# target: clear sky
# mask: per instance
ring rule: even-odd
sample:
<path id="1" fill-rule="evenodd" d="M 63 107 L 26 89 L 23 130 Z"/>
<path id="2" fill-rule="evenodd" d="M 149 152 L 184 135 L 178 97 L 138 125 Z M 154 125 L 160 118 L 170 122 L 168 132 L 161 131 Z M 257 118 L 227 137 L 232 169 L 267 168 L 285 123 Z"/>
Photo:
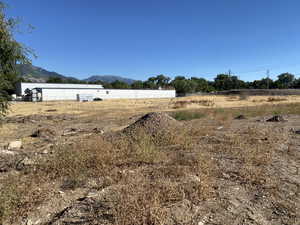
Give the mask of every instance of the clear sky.
<path id="1" fill-rule="evenodd" d="M 31 33 L 17 34 L 17 39 L 35 50 L 38 58 L 33 60 L 34 65 L 66 75 L 82 78 L 94 75 L 114 74 L 144 80 L 150 76 L 164 74 L 173 77 L 177 75 L 205 77 L 212 80 L 216 74 L 226 72 L 230 69 L 234 74 L 239 75 L 241 79 L 248 80 L 260 79 L 266 74 L 265 70 L 270 69 L 271 78 L 275 78 L 281 72 L 290 72 L 300 76 L 300 0 L 294 0 L 3 0 L 11 6 L 7 11 L 9 16 L 21 17 L 23 24 L 32 24 L 36 29 Z"/>

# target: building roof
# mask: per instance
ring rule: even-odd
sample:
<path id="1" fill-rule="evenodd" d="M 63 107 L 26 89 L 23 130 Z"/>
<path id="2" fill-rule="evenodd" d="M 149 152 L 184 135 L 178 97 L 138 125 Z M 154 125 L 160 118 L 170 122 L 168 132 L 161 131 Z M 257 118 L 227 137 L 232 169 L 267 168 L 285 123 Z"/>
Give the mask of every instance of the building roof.
<path id="1" fill-rule="evenodd" d="M 81 89 L 102 89 L 103 87 L 102 85 L 92 84 L 77 84 L 59 83 L 31 83 L 21 82 L 21 86 L 29 86 L 32 88 L 62 88 L 67 89 L 71 88 L 72 89 L 76 88 Z"/>

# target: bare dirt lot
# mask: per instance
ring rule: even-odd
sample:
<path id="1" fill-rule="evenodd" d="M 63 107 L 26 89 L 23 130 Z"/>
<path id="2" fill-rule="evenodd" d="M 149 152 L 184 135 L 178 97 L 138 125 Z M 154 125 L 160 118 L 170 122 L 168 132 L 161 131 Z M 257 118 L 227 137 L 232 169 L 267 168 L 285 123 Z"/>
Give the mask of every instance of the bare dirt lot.
<path id="1" fill-rule="evenodd" d="M 214 224 L 247 224 L 264 225 L 299 224 L 300 188 L 300 96 L 257 96 L 253 97 L 237 96 L 198 96 L 173 99 L 117 100 L 84 103 L 66 102 L 13 103 L 9 114 L 0 128 L 0 224 L 36 224 L 40 225 L 81 224 L 193 224 L 199 225 Z"/>

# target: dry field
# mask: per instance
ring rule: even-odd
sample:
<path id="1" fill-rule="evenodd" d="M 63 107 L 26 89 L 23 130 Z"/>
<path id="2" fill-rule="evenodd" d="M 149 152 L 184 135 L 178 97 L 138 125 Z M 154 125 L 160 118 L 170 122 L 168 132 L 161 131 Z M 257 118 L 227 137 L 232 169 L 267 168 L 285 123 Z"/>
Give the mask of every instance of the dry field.
<path id="1" fill-rule="evenodd" d="M 19 103 L 12 105 L 10 115 L 12 116 L 21 115 L 23 116 L 35 114 L 67 114 L 72 115 L 74 114 L 82 116 L 94 116 L 100 113 L 106 115 L 108 114 L 112 116 L 121 116 L 138 112 L 145 113 L 143 112 L 160 111 L 171 111 L 179 108 L 207 108 L 207 106 L 215 108 L 221 108 L 244 107 L 264 105 L 270 105 L 286 103 L 300 103 L 300 96 L 251 96 L 244 99 L 238 96 L 191 96 L 193 97 L 188 97 L 169 99 L 160 99 L 120 100 L 111 100 L 96 102 L 78 103 L 80 102 L 52 102 L 30 103 Z M 185 102 L 182 107 L 180 107 L 180 102 Z M 47 112 L 53 109 L 58 110 L 54 112 Z"/>
<path id="2" fill-rule="evenodd" d="M 135 224 L 229 225 L 235 224 L 264 225 L 299 225 L 300 187 L 300 147 L 300 96 L 258 96 L 252 97 L 240 96 L 198 96 L 172 99 L 111 100 L 85 103 L 69 102 L 13 103 L 9 114 L 0 128 L 0 225 L 23 225 L 120 224 L 124 225 Z M 22 147 L 12 149 L 8 147 L 9 143 L 17 140 L 22 141 Z M 267 121 L 275 115 L 275 120 Z"/>

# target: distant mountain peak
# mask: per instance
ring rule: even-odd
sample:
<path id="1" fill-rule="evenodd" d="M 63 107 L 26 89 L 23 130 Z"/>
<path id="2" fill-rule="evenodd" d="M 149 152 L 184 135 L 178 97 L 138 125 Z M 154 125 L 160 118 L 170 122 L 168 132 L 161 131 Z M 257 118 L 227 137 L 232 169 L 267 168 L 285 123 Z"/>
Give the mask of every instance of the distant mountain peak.
<path id="1" fill-rule="evenodd" d="M 18 63 L 17 68 L 18 75 L 27 80 L 34 82 L 45 82 L 51 77 L 58 77 L 64 80 L 67 79 L 71 79 L 78 80 L 75 78 L 66 76 L 55 72 L 51 72 L 44 69 L 43 68 L 28 64 L 19 64 Z"/>
<path id="2" fill-rule="evenodd" d="M 92 75 L 94 76 L 90 76 L 89 78 L 83 80 L 90 82 L 103 81 L 101 82 L 111 83 L 117 80 L 124 82 L 128 84 L 131 84 L 136 81 L 135 80 L 116 75 Z"/>
<path id="3" fill-rule="evenodd" d="M 43 68 L 28 64 L 18 64 L 17 67 L 18 75 L 25 79 L 30 81 L 33 82 L 45 82 L 50 78 L 56 77 L 60 78 L 64 80 L 74 80 L 79 80 L 73 77 L 70 77 L 60 74 L 56 72 L 51 72 L 44 69 Z M 93 82 L 100 81 L 108 83 L 111 83 L 117 80 L 124 82 L 128 84 L 132 84 L 135 80 L 129 78 L 121 77 L 123 76 L 111 75 L 93 75 L 82 81 Z"/>

